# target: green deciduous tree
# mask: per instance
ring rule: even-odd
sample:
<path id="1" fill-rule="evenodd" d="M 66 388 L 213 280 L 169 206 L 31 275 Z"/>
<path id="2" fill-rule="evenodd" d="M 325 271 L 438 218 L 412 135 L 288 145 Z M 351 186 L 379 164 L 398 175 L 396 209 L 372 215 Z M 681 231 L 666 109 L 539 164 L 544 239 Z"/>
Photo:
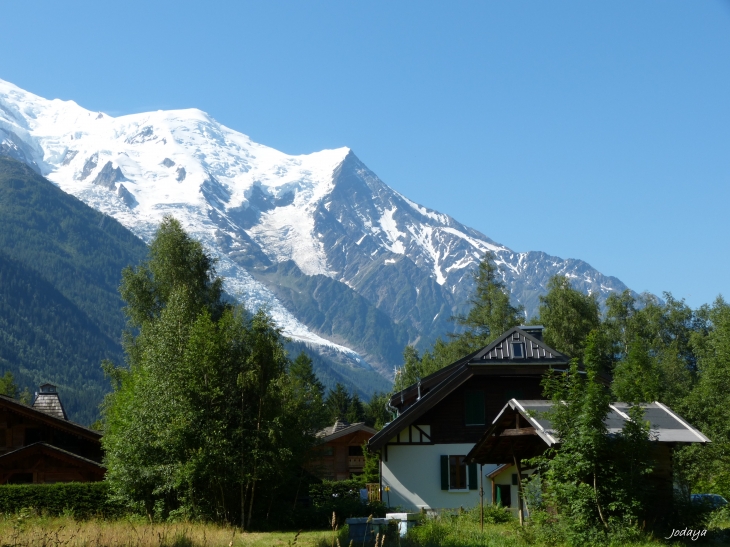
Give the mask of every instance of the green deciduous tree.
<path id="1" fill-rule="evenodd" d="M 655 357 L 650 354 L 648 343 L 642 338 L 637 335 L 628 345 L 626 355 L 615 367 L 614 379 L 612 389 L 616 399 L 620 401 L 635 403 L 656 401 L 661 393 L 660 377 Z"/>
<path id="2" fill-rule="evenodd" d="M 263 309 L 252 315 L 222 302 L 221 281 L 215 276 L 214 263 L 199 243 L 190 238 L 173 218 L 164 219 L 151 245 L 149 260 L 136 269 L 125 269 L 121 291 L 126 302 L 130 328 L 124 338 L 127 366 L 118 368 L 107 362 L 104 367 L 112 380 L 114 391 L 107 397 L 103 410 L 105 434 L 102 441 L 106 452 L 107 478 L 117 498 L 144 508 L 150 517 L 170 515 L 233 522 L 251 527 L 254 513 L 266 519 L 279 489 L 285 482 L 295 480 L 315 437 L 311 410 L 321 404 L 321 389 L 307 372 L 301 359 L 293 374 L 288 376 L 289 363 L 280 333 Z"/>
<path id="3" fill-rule="evenodd" d="M 646 477 L 650 470 L 648 451 L 648 427 L 643 422 L 643 413 L 640 407 L 633 407 L 630 413 L 632 419 L 617 438 L 609 436 L 605 422 L 609 410 L 610 392 L 599 380 L 602 341 L 600 332 L 594 331 L 587 338 L 584 349 L 585 374 L 580 371 L 577 360 L 573 360 L 569 372 L 546 377 L 545 387 L 553 402 L 549 415 L 560 443 L 559 447 L 551 449 L 536 462 L 543 468 L 547 489 L 547 503 L 557 510 L 571 542 L 578 544 L 597 544 L 618 529 L 636 525 L 647 506 L 645 497 L 648 492 Z"/>
<path id="4" fill-rule="evenodd" d="M 687 491 L 714 492 L 726 496 L 730 496 L 730 389 L 730 306 L 719 296 L 712 306 L 704 311 L 709 322 L 706 338 L 696 341 L 698 348 L 698 375 L 695 387 L 686 398 L 683 411 L 690 422 L 708 436 L 712 442 L 707 446 L 693 446 L 682 450 L 678 456 L 679 469 L 687 483 Z"/>
<path id="5" fill-rule="evenodd" d="M 2 376 L 0 376 L 0 395 L 4 395 L 13 398 L 17 398 L 19 394 L 19 388 L 15 381 L 13 374 L 9 370 Z"/>
<path id="6" fill-rule="evenodd" d="M 606 318 L 602 328 L 612 340 L 615 382 L 613 388 L 617 398 L 623 400 L 649 401 L 660 400 L 679 410 L 684 408 L 684 402 L 693 388 L 698 376 L 697 352 L 708 332 L 707 308 L 692 311 L 683 301 L 676 300 L 670 293 L 664 293 L 664 304 L 652 295 L 642 295 L 637 298 L 626 291 L 620 295 L 611 295 L 607 300 Z"/>

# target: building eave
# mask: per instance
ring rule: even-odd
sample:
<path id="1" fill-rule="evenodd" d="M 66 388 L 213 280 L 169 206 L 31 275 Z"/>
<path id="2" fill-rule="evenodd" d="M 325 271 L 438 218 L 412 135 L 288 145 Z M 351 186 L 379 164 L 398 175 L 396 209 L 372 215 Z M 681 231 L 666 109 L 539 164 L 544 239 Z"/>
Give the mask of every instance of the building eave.
<path id="1" fill-rule="evenodd" d="M 74 434 L 92 441 L 99 442 L 102 436 L 100 432 L 88 428 L 79 424 L 53 416 L 23 404 L 16 400 L 0 394 L 0 407 L 5 407 L 10 411 L 38 421 L 58 429 Z"/>

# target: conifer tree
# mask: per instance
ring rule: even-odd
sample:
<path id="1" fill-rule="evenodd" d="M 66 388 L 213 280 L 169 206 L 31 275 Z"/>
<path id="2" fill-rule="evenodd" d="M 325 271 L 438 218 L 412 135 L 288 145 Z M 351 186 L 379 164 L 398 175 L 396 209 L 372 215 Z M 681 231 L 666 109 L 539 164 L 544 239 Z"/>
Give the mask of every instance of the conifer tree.
<path id="1" fill-rule="evenodd" d="M 598 328 L 600 324 L 600 312 L 596 295 L 586 295 L 572 287 L 568 277 L 557 275 L 551 278 L 547 285 L 548 293 L 540 297 L 539 316 L 539 323 L 545 327 L 544 336 L 545 342 L 551 347 L 573 358 L 582 359 L 587 337 L 591 331 Z"/>
<path id="2" fill-rule="evenodd" d="M 352 397 L 345 387 L 341 384 L 337 383 L 334 389 L 330 389 L 325 402 L 328 414 L 329 423 L 332 424 L 337 420 L 347 419 L 348 412 L 352 402 Z"/>
<path id="3" fill-rule="evenodd" d="M 492 253 L 487 251 L 478 266 L 473 276 L 475 288 L 472 298 L 470 299 L 471 307 L 466 316 L 460 316 L 456 318 L 456 324 L 466 328 L 464 333 L 454 337 L 454 341 L 467 350 L 474 350 L 491 342 L 504 331 L 521 324 L 524 318 L 524 310 L 522 306 L 514 307 L 510 301 L 510 296 L 502 279 Z"/>
<path id="4" fill-rule="evenodd" d="M 414 348 L 407 346 L 404 350 L 404 363 L 401 380 L 404 386 L 408 386 L 465 356 L 487 345 L 505 331 L 523 323 L 524 311 L 522 306 L 513 306 L 510 301 L 510 296 L 502 279 L 492 253 L 487 250 L 473 275 L 475 286 L 474 292 L 470 300 L 471 307 L 466 315 L 457 316 L 453 318 L 458 326 L 464 328 L 462 332 L 449 334 L 448 340 L 437 339 L 430 350 L 425 351 L 421 357 Z"/>

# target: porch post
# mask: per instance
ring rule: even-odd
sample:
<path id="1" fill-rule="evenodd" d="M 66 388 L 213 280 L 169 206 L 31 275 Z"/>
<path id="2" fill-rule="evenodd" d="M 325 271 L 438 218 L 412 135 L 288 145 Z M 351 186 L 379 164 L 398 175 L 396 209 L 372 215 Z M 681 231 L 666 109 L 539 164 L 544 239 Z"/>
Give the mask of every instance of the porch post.
<path id="1" fill-rule="evenodd" d="M 484 479 L 483 470 L 483 466 L 484 465 L 480 464 L 480 528 L 483 533 L 484 517 L 484 498 L 483 477 Z"/>

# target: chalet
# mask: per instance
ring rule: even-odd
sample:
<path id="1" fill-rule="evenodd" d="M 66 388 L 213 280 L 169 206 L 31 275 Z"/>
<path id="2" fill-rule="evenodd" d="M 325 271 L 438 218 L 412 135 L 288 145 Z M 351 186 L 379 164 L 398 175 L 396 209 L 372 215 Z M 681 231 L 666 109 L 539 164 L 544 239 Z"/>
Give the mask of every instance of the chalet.
<path id="1" fill-rule="evenodd" d="M 68 420 L 55 386 L 44 383 L 36 395 L 32 406 L 28 406 L 12 398 L 0 395 L 0 484 L 25 483 L 79 482 L 98 481 L 103 479 L 105 469 L 102 464 L 101 434 Z"/>
<path id="2" fill-rule="evenodd" d="M 361 422 L 350 425 L 346 420 L 337 419 L 333 426 L 325 428 L 317 433 L 319 443 L 316 448 L 315 456 L 310 463 L 309 468 L 311 472 L 320 477 L 331 480 L 346 480 L 363 472 L 364 460 L 362 447 L 377 431 Z"/>
<path id="3" fill-rule="evenodd" d="M 398 411 L 397 417 L 369 440 L 369 449 L 381 453 L 381 487 L 389 487 L 389 504 L 409 510 L 468 507 L 479 503 L 479 486 L 482 479 L 475 463 L 468 463 L 466 457 L 507 402 L 512 399 L 542 399 L 542 378 L 548 370 L 566 370 L 569 365 L 568 357 L 547 346 L 542 339 L 542 326 L 523 326 L 510 329 L 489 345 L 436 372 L 393 396 L 389 404 Z M 496 464 L 484 466 L 483 471 L 488 474 L 497 468 Z"/>
<path id="4" fill-rule="evenodd" d="M 552 407 L 552 402 L 544 400 L 524 400 L 512 399 L 504 407 L 466 457 L 468 465 L 487 465 L 491 469 L 486 475 L 485 493 L 491 502 L 510 507 L 516 515 L 524 510 L 519 490 L 519 486 L 526 471 L 521 468 L 521 461 L 541 454 L 551 447 L 559 446 L 560 442 L 547 414 Z M 672 450 L 679 446 L 698 443 L 704 444 L 711 441 L 661 402 L 654 402 L 649 404 L 643 404 L 644 419 L 650 423 L 651 457 L 654 464 L 653 472 L 649 477 L 651 485 L 656 493 L 656 511 L 662 511 L 662 504 L 672 500 L 673 481 L 672 470 Z M 611 404 L 605 423 L 609 435 L 620 433 L 628 419 L 629 404 L 621 402 Z M 501 464 L 494 470 L 494 464 Z"/>

